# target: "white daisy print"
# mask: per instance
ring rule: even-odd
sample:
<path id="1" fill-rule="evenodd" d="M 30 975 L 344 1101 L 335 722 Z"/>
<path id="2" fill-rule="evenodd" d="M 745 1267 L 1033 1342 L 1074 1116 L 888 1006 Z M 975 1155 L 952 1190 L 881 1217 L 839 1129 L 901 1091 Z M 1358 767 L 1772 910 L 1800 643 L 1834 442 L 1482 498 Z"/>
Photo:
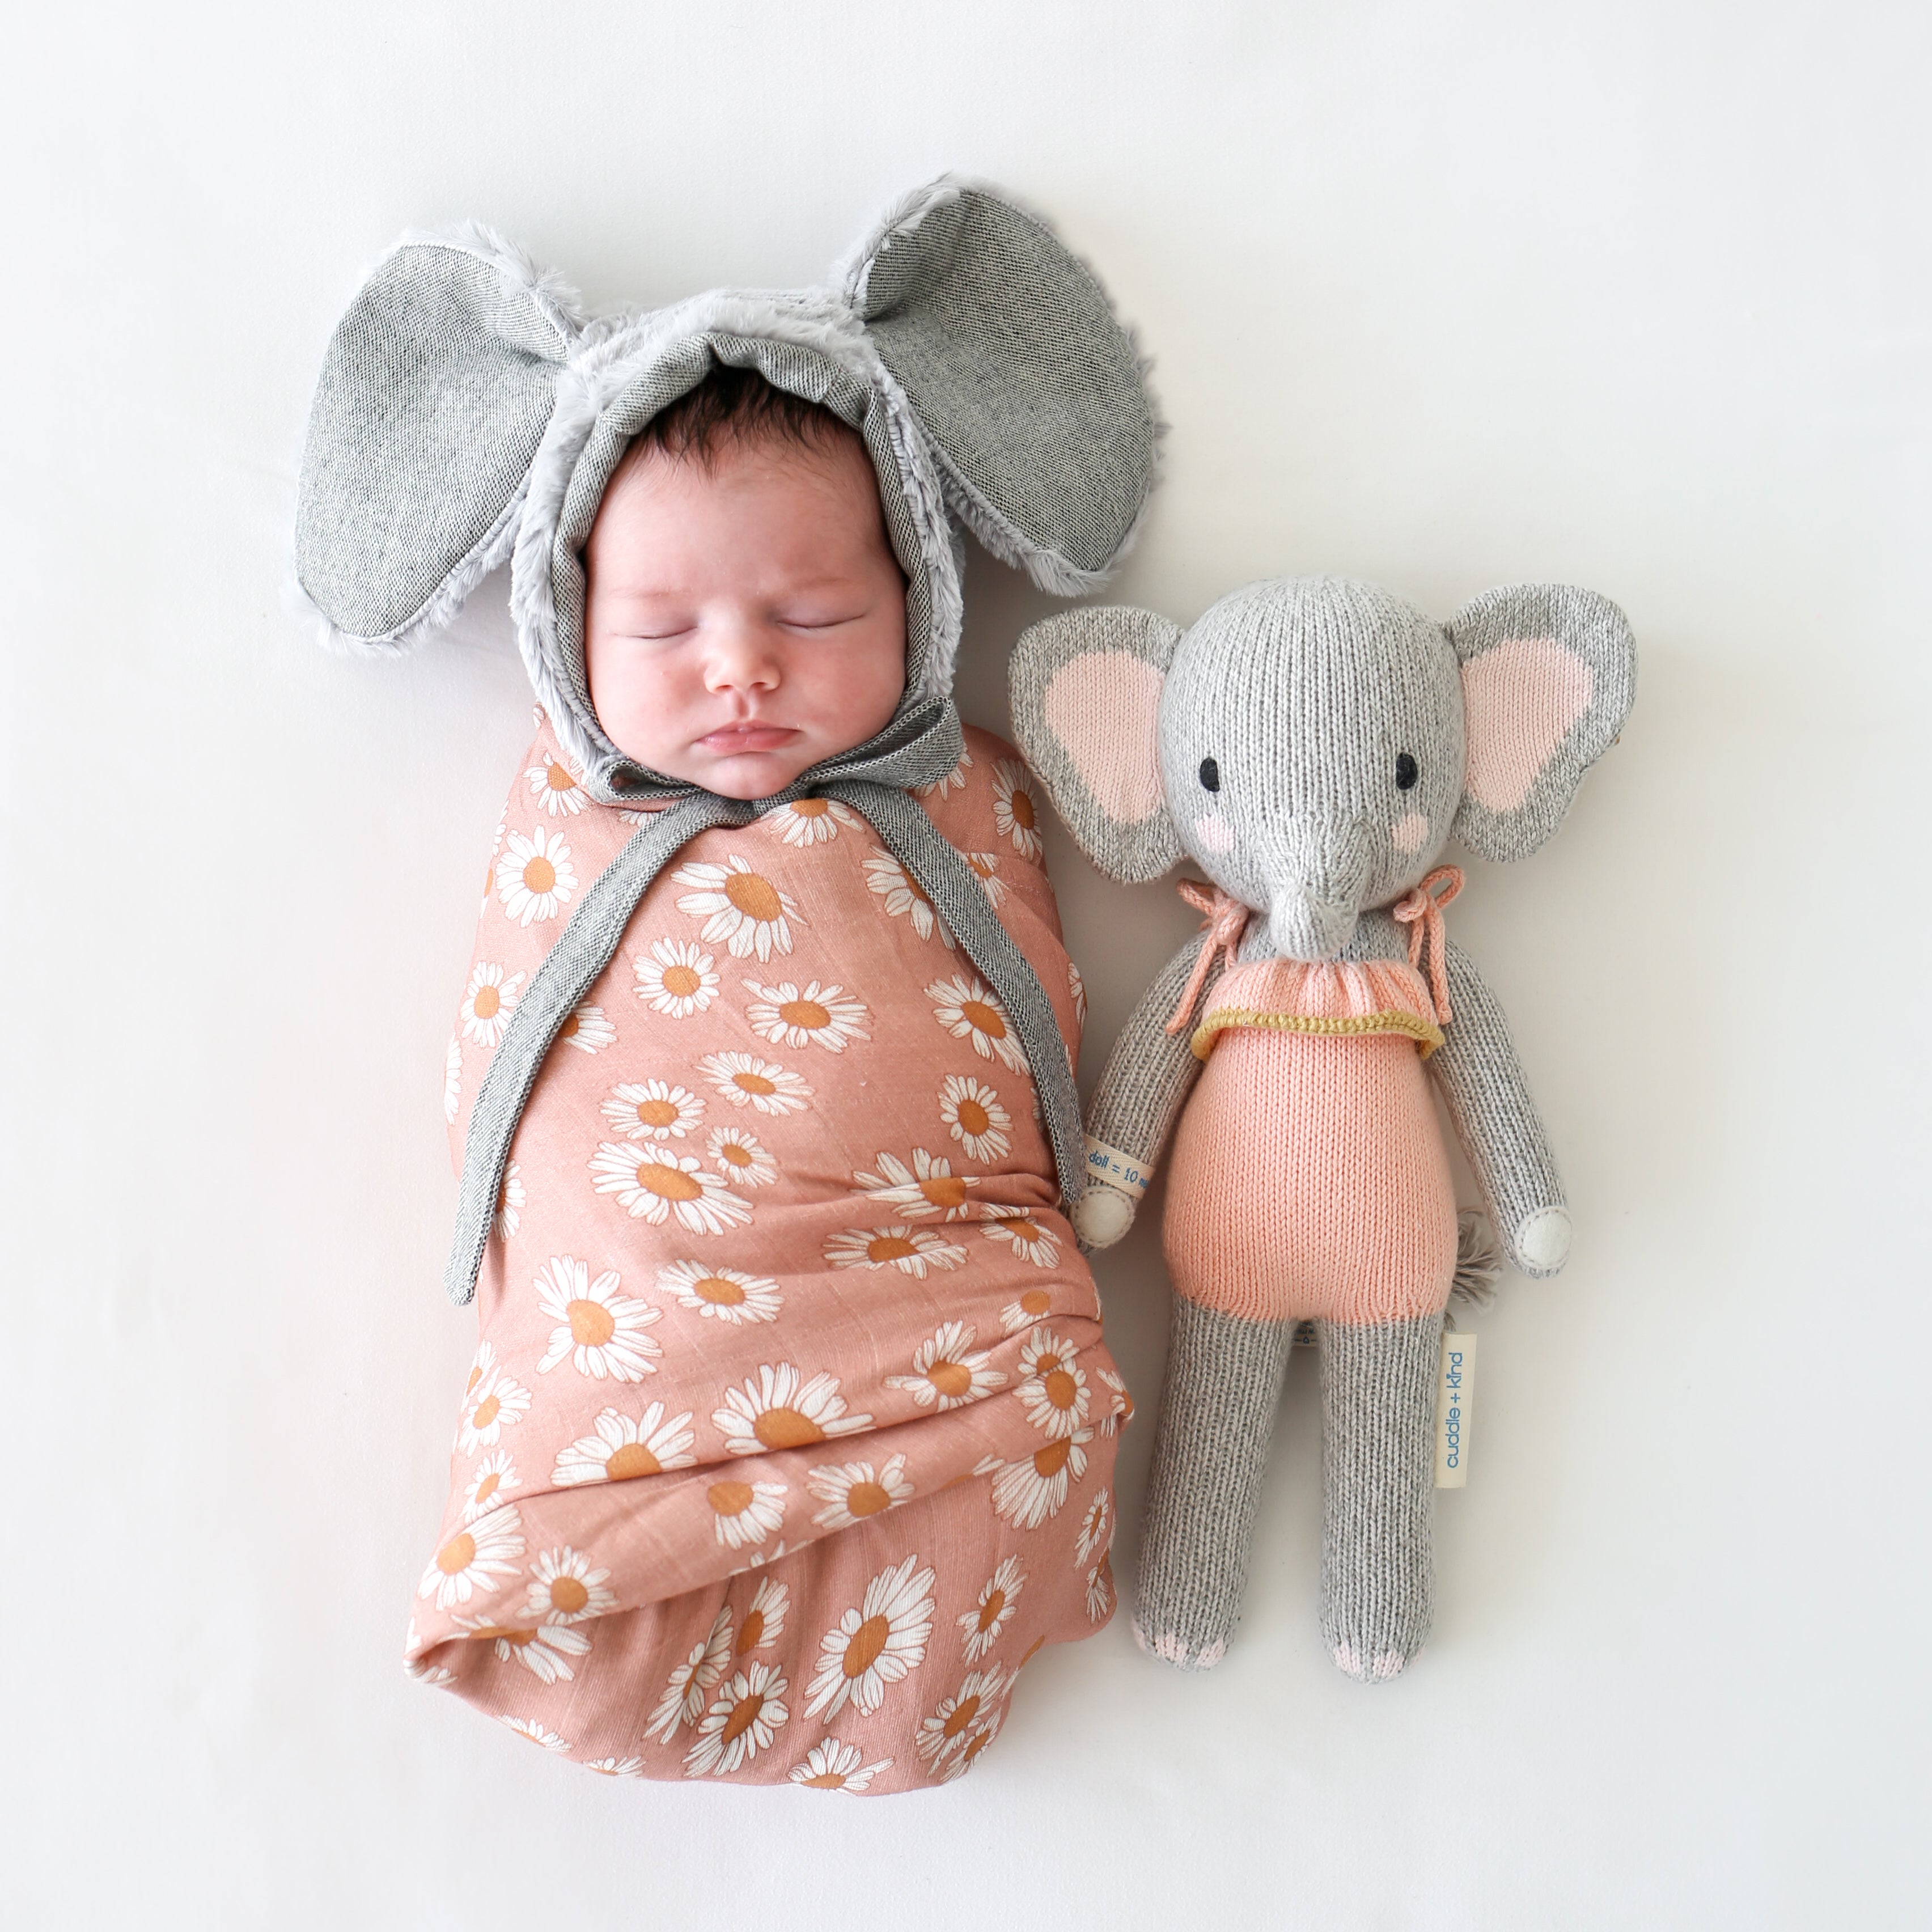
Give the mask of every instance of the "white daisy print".
<path id="1" fill-rule="evenodd" d="M 568 1750 L 572 1747 L 560 1735 L 550 1731 L 536 1720 L 521 1718 L 505 1714 L 502 1720 L 512 1731 L 548 1750 L 560 1752 Z"/>
<path id="2" fill-rule="evenodd" d="M 957 976 L 928 985 L 924 992 L 934 1005 L 935 1017 L 942 1028 L 954 1038 L 970 1039 L 976 1054 L 983 1059 L 997 1058 L 1016 1072 L 1027 1070 L 1027 1058 L 998 998 L 979 980 Z"/>
<path id="3" fill-rule="evenodd" d="M 501 1442 L 503 1429 L 519 1424 L 531 1406 L 531 1392 L 494 1365 L 493 1355 L 490 1366 L 478 1380 L 474 1376 L 460 1417 L 457 1439 L 458 1449 L 464 1454 L 473 1454 L 479 1449 L 495 1448 Z"/>
<path id="4" fill-rule="evenodd" d="M 818 1670 L 808 1688 L 807 1712 L 829 1721 L 849 1702 L 863 1715 L 877 1710 L 887 1689 L 923 1662 L 933 1618 L 934 1570 L 918 1570 L 916 1554 L 872 1579 L 858 1606 L 848 1610 L 821 1640 Z"/>
<path id="5" fill-rule="evenodd" d="M 1088 1420 L 1090 1398 L 1084 1372 L 1077 1366 L 1076 1352 L 1047 1329 L 1036 1329 L 1022 1348 L 1018 1365 L 1022 1377 L 1016 1391 L 1033 1424 L 1052 1437 L 1068 1437 L 1082 1430 Z"/>
<path id="6" fill-rule="evenodd" d="M 947 1762 L 941 1773 L 941 1782 L 953 1780 L 969 1772 L 983 1750 L 994 1741 L 1004 1720 L 1004 1706 L 972 1730 L 962 1749 Z"/>
<path id="7" fill-rule="evenodd" d="M 591 1280 L 587 1264 L 568 1256 L 552 1258 L 533 1282 L 541 1310 L 555 1323 L 546 1352 L 538 1364 L 539 1372 L 548 1373 L 568 1357 L 578 1372 L 596 1378 L 634 1382 L 654 1372 L 662 1348 L 644 1331 L 662 1318 L 662 1311 L 618 1292 L 620 1276 L 609 1270 Z"/>
<path id="8" fill-rule="evenodd" d="M 975 1351 L 976 1330 L 970 1325 L 953 1320 L 945 1324 L 914 1352 L 911 1373 L 886 1377 L 884 1385 L 908 1392 L 921 1407 L 935 1407 L 939 1413 L 981 1400 L 1005 1384 L 1006 1374 L 992 1367 L 990 1354 Z"/>
<path id="9" fill-rule="evenodd" d="M 1051 1314 L 1052 1298 L 1050 1291 L 1043 1287 L 1025 1290 L 1013 1301 L 1001 1310 L 1002 1324 L 1009 1336 L 1034 1325 Z"/>
<path id="10" fill-rule="evenodd" d="M 1110 1558 L 1104 1558 L 1088 1575 L 1084 1592 L 1084 1608 L 1090 1620 L 1096 1623 L 1104 1621 L 1113 1606 L 1114 1592 Z"/>
<path id="11" fill-rule="evenodd" d="M 569 1659 L 584 1656 L 590 1648 L 590 1640 L 584 1633 L 567 1628 L 506 1626 L 483 1618 L 458 1619 L 466 1639 L 473 1642 L 490 1642 L 499 1660 L 516 1660 L 546 1684 L 574 1678 Z"/>
<path id="12" fill-rule="evenodd" d="M 551 818 L 573 817 L 586 808 L 590 801 L 582 784 L 582 774 L 560 757 L 554 754 L 528 769 L 525 776 L 535 804 Z"/>
<path id="13" fill-rule="evenodd" d="M 948 790 L 964 790 L 967 782 L 966 773 L 974 764 L 970 751 L 962 749 L 959 760 L 953 768 L 940 778 L 927 785 L 915 788 L 916 794 L 922 798 L 936 796 L 943 796 Z"/>
<path id="14" fill-rule="evenodd" d="M 524 926 L 557 916 L 577 891 L 577 881 L 568 848 L 560 833 L 546 833 L 540 826 L 528 838 L 512 832 L 494 869 L 495 890 L 508 916 Z"/>
<path id="15" fill-rule="evenodd" d="M 720 1544 L 739 1550 L 763 1543 L 766 1536 L 782 1526 L 786 1486 L 781 1484 L 722 1480 L 710 1484 L 705 1496 L 712 1512 L 714 1532 Z"/>
<path id="16" fill-rule="evenodd" d="M 1088 1012 L 1087 995 L 1083 979 L 1076 964 L 1070 958 L 1068 962 L 1069 984 L 1077 1024 L 1084 1028 Z"/>
<path id="17" fill-rule="evenodd" d="M 491 1232 L 499 1240 L 507 1240 L 518 1232 L 522 1210 L 527 1199 L 518 1164 L 513 1160 L 508 1162 L 491 1222 Z"/>
<path id="18" fill-rule="evenodd" d="M 656 1012 L 681 1020 L 704 1012 L 717 997 L 722 981 L 715 967 L 715 957 L 694 942 L 665 938 L 654 941 L 646 952 L 634 956 L 634 992 Z"/>
<path id="19" fill-rule="evenodd" d="M 405 1658 L 403 1666 L 405 1675 L 414 1680 L 433 1688 L 447 1688 L 455 1682 L 454 1672 L 443 1666 L 428 1665 Z"/>
<path id="20" fill-rule="evenodd" d="M 545 1553 L 532 1566 L 524 1615 L 546 1624 L 577 1623 L 607 1614 L 616 1607 L 616 1598 L 607 1586 L 610 1574 L 608 1569 L 593 1568 L 589 1558 L 566 1546 Z"/>
<path id="21" fill-rule="evenodd" d="M 454 1124 L 460 1106 L 462 1062 L 460 1040 L 453 1036 L 446 1048 L 443 1105 L 446 1124 Z"/>
<path id="22" fill-rule="evenodd" d="M 600 1111 L 613 1126 L 632 1139 L 662 1140 L 684 1138 L 700 1124 L 705 1102 L 685 1088 L 655 1078 L 640 1083 L 622 1083 L 613 1088 L 602 1105 Z"/>
<path id="23" fill-rule="evenodd" d="M 822 1372 L 808 1378 L 794 1365 L 760 1365 L 755 1376 L 724 1391 L 724 1403 L 712 1414 L 712 1422 L 724 1437 L 727 1451 L 734 1455 L 755 1455 L 799 1448 L 868 1429 L 873 1420 L 869 1414 L 848 1415 L 838 1379 Z"/>
<path id="24" fill-rule="evenodd" d="M 976 1663 L 991 1651 L 1012 1618 L 1024 1586 L 1025 1577 L 1016 1558 L 1010 1556 L 1002 1561 L 982 1588 L 974 1608 L 962 1614 L 957 1620 L 962 1634 L 964 1659 L 969 1664 Z"/>
<path id="25" fill-rule="evenodd" d="M 770 1746 L 777 1732 L 788 1720 L 789 1712 L 782 1700 L 788 1681 L 773 1666 L 758 1664 L 736 1673 L 724 1685 L 698 1726 L 698 1737 L 685 1758 L 686 1776 L 728 1775 Z"/>
<path id="26" fill-rule="evenodd" d="M 1011 1118 L 994 1088 L 968 1076 L 947 1076 L 940 1089 L 940 1118 L 970 1160 L 989 1165 L 1004 1157 L 1010 1151 Z"/>
<path id="27" fill-rule="evenodd" d="M 1018 1256 L 1040 1268 L 1054 1267 L 1059 1258 L 1059 1245 L 1052 1234 L 1024 1209 L 989 1204 L 984 1210 L 991 1219 L 982 1230 L 986 1238 L 1009 1245 Z"/>
<path id="28" fill-rule="evenodd" d="M 904 1474 L 906 1458 L 902 1454 L 893 1456 L 880 1468 L 867 1462 L 812 1468 L 807 1476 L 807 1488 L 828 1507 L 818 1512 L 814 1520 L 828 1529 L 839 1530 L 855 1527 L 860 1522 L 911 1500 L 914 1486 Z"/>
<path id="29" fill-rule="evenodd" d="M 920 1755 L 929 1768 L 936 1768 L 962 1750 L 983 1715 L 998 1704 L 1011 1687 L 1001 1670 L 997 1665 L 968 1675 L 954 1695 L 942 1700 L 935 1713 L 922 1720 L 916 1742 Z"/>
<path id="30" fill-rule="evenodd" d="M 463 1490 L 463 1508 L 465 1522 L 472 1522 L 489 1512 L 520 1485 L 518 1474 L 508 1450 L 499 1450 L 484 1458 L 472 1471 Z"/>
<path id="31" fill-rule="evenodd" d="M 846 996 L 842 985 L 820 983 L 814 979 L 802 988 L 790 981 L 771 986 L 746 982 L 756 999 L 747 1009 L 747 1017 L 754 1032 L 772 1044 L 799 1049 L 812 1045 L 840 1053 L 852 1040 L 869 1040 L 872 1036 L 863 1026 L 868 1012 L 864 1004 Z"/>
<path id="32" fill-rule="evenodd" d="M 1090 1430 L 1080 1430 L 1069 1436 L 1054 1438 L 1031 1456 L 1002 1466 L 993 1481 L 992 1497 L 995 1512 L 1022 1529 L 1030 1529 L 1055 1515 L 1066 1501 L 1070 1481 L 1084 1476 L 1086 1466 L 1085 1445 L 1093 1439 Z"/>
<path id="33" fill-rule="evenodd" d="M 951 933 L 937 916 L 929 897 L 896 857 L 876 845 L 864 867 L 868 890 L 883 901 L 884 909 L 890 917 L 908 916 L 916 934 L 922 940 L 937 935 L 950 950 L 956 945 Z"/>
<path id="34" fill-rule="evenodd" d="M 706 1054 L 698 1061 L 699 1070 L 729 1102 L 740 1107 L 748 1106 L 763 1114 L 778 1117 L 806 1109 L 814 1090 L 800 1077 L 778 1065 L 742 1052 L 728 1052 Z"/>
<path id="35" fill-rule="evenodd" d="M 961 855 L 980 880 L 991 907 L 996 910 L 1004 902 L 1008 890 L 1004 880 L 998 877 L 999 854 L 988 852 L 962 852 Z"/>
<path id="36" fill-rule="evenodd" d="M 742 1658 L 757 1649 L 770 1647 L 782 1636 L 789 1605 L 789 1592 L 787 1585 L 772 1578 L 761 1579 L 747 1609 L 733 1646 L 734 1654 Z"/>
<path id="37" fill-rule="evenodd" d="M 965 1250 L 946 1240 L 936 1231 L 902 1225 L 869 1229 L 849 1228 L 827 1240 L 823 1250 L 826 1261 L 839 1268 L 893 1268 L 922 1280 L 930 1267 L 947 1270 L 962 1264 L 968 1258 Z"/>
<path id="38" fill-rule="evenodd" d="M 1078 1536 L 1075 1558 L 1076 1567 L 1084 1566 L 1109 1551 L 1112 1542 L 1113 1522 L 1110 1492 L 1103 1486 L 1093 1498 L 1083 1516 Z"/>
<path id="39" fill-rule="evenodd" d="M 838 836 L 841 828 L 855 828 L 861 823 L 856 814 L 838 802 L 820 796 L 800 800 L 777 808 L 766 815 L 764 823 L 775 830 L 788 846 L 808 846 L 829 842 Z"/>
<path id="40" fill-rule="evenodd" d="M 586 1054 L 594 1054 L 615 1042 L 618 1036 L 601 1005 L 586 1001 L 578 1005 L 562 1022 L 555 1039 Z"/>
<path id="41" fill-rule="evenodd" d="M 681 1260 L 661 1266 L 656 1276 L 658 1292 L 674 1295 L 681 1306 L 704 1316 L 732 1325 L 776 1321 L 783 1306 L 782 1298 L 775 1280 L 722 1266 L 709 1266 L 694 1260 Z"/>
<path id="42" fill-rule="evenodd" d="M 644 1732 L 668 1744 L 681 1725 L 696 1725 L 705 1710 L 712 1690 L 730 1663 L 733 1653 L 730 1609 L 721 1607 L 706 1637 L 693 1648 L 685 1662 L 674 1670 Z"/>
<path id="43" fill-rule="evenodd" d="M 464 1038 L 492 1049 L 500 1042 L 511 1016 L 520 1000 L 520 990 L 527 975 L 520 973 L 506 977 L 504 967 L 485 962 L 474 967 L 459 1010 L 459 1024 Z"/>
<path id="44" fill-rule="evenodd" d="M 434 1594 L 436 1608 L 442 1610 L 470 1601 L 475 1593 L 494 1593 L 503 1579 L 520 1570 L 524 1546 L 520 1516 L 514 1506 L 506 1504 L 472 1523 L 443 1544 L 424 1570 L 418 1595 Z"/>
<path id="45" fill-rule="evenodd" d="M 874 1207 L 895 1210 L 909 1220 L 939 1215 L 949 1220 L 964 1218 L 968 1212 L 967 1190 L 977 1184 L 977 1178 L 953 1176 L 949 1160 L 931 1154 L 924 1148 L 914 1148 L 910 1168 L 889 1152 L 880 1154 L 875 1172 L 854 1172 L 853 1191 L 867 1196 Z"/>
<path id="46" fill-rule="evenodd" d="M 632 1756 L 625 1757 L 607 1756 L 586 1761 L 584 1768 L 604 1775 L 615 1777 L 640 1778 L 644 1775 L 644 1760 L 640 1756 Z"/>
<path id="47" fill-rule="evenodd" d="M 789 1780 L 807 1788 L 864 1793 L 875 1776 L 889 1769 L 894 1760 L 888 1758 L 867 1765 L 860 1749 L 832 1738 L 814 1747 L 806 1759 L 790 1769 Z"/>
<path id="48" fill-rule="evenodd" d="M 777 1179 L 779 1169 L 774 1158 L 750 1132 L 734 1126 L 715 1129 L 706 1140 L 707 1154 L 724 1179 L 731 1186 L 749 1189 L 770 1184 Z"/>
<path id="49" fill-rule="evenodd" d="M 1107 1413 L 1102 1418 L 1098 1427 L 1102 1436 L 1110 1436 L 1132 1419 L 1136 1405 L 1122 1378 L 1105 1367 L 1096 1368 L 1097 1377 L 1111 1393 L 1112 1402 Z"/>
<path id="50" fill-rule="evenodd" d="M 1037 818 L 1034 800 L 1025 783 L 1026 773 L 1022 766 L 1012 760 L 1000 760 L 993 767 L 993 809 L 996 829 L 1024 858 L 1037 859 L 1044 848 L 1037 830 Z"/>
<path id="51" fill-rule="evenodd" d="M 700 1168 L 697 1158 L 656 1145 L 603 1142 L 591 1159 L 590 1169 L 596 1192 L 614 1195 L 628 1215 L 661 1226 L 673 1217 L 688 1232 L 716 1234 L 751 1220 L 751 1207 L 728 1192 L 724 1180 Z"/>
<path id="52" fill-rule="evenodd" d="M 614 1408 L 605 1408 L 595 1420 L 591 1434 L 571 1442 L 558 1456 L 550 1478 L 554 1485 L 573 1486 L 595 1482 L 625 1480 L 692 1466 L 695 1459 L 691 1452 L 694 1440 L 690 1411 L 666 1419 L 663 1403 L 653 1402 L 635 1419 Z"/>
<path id="53" fill-rule="evenodd" d="M 734 853 L 722 864 L 688 862 L 671 874 L 673 884 L 692 888 L 676 902 L 680 911 L 705 920 L 700 936 L 706 943 L 724 942 L 734 958 L 756 955 L 761 962 L 793 950 L 792 926 L 805 925 L 795 901 Z"/>

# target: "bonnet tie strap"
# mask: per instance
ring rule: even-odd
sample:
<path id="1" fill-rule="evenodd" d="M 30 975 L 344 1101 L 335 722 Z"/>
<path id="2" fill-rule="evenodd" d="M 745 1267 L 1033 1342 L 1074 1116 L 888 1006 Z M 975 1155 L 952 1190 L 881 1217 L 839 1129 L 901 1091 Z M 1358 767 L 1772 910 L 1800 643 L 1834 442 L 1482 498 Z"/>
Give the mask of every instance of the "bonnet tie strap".
<path id="1" fill-rule="evenodd" d="M 1460 868 L 1449 865 L 1434 869 L 1390 910 L 1396 921 L 1408 926 L 1408 958 L 1411 968 L 1420 970 L 1426 944 L 1430 990 L 1438 1024 L 1446 1025 L 1452 1020 L 1446 969 L 1446 937 L 1442 910 L 1462 890 L 1466 880 Z"/>
<path id="2" fill-rule="evenodd" d="M 962 748 L 956 714 L 948 702 L 928 725 L 881 757 L 831 770 L 772 800 L 744 802 L 689 788 L 640 829 L 586 891 L 515 1008 L 484 1076 L 470 1120 L 446 1289 L 458 1306 L 472 1300 L 516 1128 L 556 1032 L 608 965 L 638 904 L 662 869 L 689 839 L 717 825 L 741 826 L 794 796 L 829 796 L 859 811 L 926 894 L 1006 1010 L 1032 1070 L 1064 1201 L 1070 1210 L 1084 1190 L 1084 1150 L 1072 1064 L 1050 1003 L 1032 968 L 995 916 L 978 877 L 903 787 L 932 782 L 953 767 Z"/>
<path id="3" fill-rule="evenodd" d="M 1233 964 L 1252 910 L 1218 888 L 1191 880 L 1181 880 L 1177 887 L 1181 898 L 1205 916 L 1200 949 L 1192 971 L 1165 1031 L 1172 1036 L 1185 1030 L 1216 955 L 1224 956 L 1227 964 Z"/>

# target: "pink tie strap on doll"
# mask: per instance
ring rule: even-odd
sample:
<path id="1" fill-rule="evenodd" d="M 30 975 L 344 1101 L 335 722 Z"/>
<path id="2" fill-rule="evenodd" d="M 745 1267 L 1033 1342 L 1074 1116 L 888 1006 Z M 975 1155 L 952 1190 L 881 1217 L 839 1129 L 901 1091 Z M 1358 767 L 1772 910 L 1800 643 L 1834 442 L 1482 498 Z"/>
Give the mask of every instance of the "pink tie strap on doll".
<path id="1" fill-rule="evenodd" d="M 1410 966 L 1420 970 L 1426 945 L 1428 959 L 1428 984 L 1438 1025 L 1448 1025 L 1453 1018 L 1447 981 L 1446 943 L 1443 909 L 1460 893 L 1466 880 L 1460 868 L 1446 865 L 1432 870 L 1415 888 L 1390 909 L 1394 920 L 1408 927 L 1408 955 Z"/>
<path id="2" fill-rule="evenodd" d="M 1165 1029 L 1170 1036 L 1185 1030 L 1217 954 L 1232 968 L 1236 962 L 1239 946 L 1251 916 L 1250 909 L 1218 888 L 1189 880 L 1178 883 L 1178 891 L 1183 899 L 1204 914 L 1205 920 L 1198 956 L 1175 1009 Z"/>

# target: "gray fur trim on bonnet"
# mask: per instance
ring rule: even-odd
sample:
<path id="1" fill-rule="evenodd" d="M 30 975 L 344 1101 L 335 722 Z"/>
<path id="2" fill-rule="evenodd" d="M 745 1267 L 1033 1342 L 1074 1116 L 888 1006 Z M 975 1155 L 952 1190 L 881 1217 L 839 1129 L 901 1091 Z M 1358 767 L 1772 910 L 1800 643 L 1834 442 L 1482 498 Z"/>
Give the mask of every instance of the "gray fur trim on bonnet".
<path id="1" fill-rule="evenodd" d="M 608 802 L 662 789 L 658 776 L 626 760 L 596 720 L 583 668 L 584 544 L 605 488 L 632 436 L 720 363 L 757 368 L 773 385 L 823 404 L 861 434 L 878 472 L 890 537 L 908 580 L 907 708 L 950 693 L 961 624 L 959 526 L 1046 589 L 1068 596 L 1094 588 L 1133 541 L 1156 477 L 1159 425 L 1142 360 L 1096 279 L 1038 220 L 995 190 L 944 177 L 897 204 L 836 269 L 831 285 L 798 292 L 717 290 L 665 308 L 588 321 L 567 290 L 485 229 L 404 241 L 374 270 L 336 328 L 318 382 L 303 456 L 296 532 L 297 581 L 339 641 L 380 650 L 401 649 L 452 617 L 485 573 L 509 558 L 519 644 L 538 695 L 595 795 Z"/>

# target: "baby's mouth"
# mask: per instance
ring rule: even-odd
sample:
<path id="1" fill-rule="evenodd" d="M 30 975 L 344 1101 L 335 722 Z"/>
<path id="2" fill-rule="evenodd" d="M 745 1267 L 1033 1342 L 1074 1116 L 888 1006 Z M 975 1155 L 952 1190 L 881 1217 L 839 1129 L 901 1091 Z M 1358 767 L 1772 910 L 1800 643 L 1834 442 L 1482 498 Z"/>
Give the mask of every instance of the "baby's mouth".
<path id="1" fill-rule="evenodd" d="M 715 755 L 724 757 L 776 750 L 782 748 L 800 735 L 796 729 L 754 721 L 715 730 L 698 741 L 700 746 Z"/>

